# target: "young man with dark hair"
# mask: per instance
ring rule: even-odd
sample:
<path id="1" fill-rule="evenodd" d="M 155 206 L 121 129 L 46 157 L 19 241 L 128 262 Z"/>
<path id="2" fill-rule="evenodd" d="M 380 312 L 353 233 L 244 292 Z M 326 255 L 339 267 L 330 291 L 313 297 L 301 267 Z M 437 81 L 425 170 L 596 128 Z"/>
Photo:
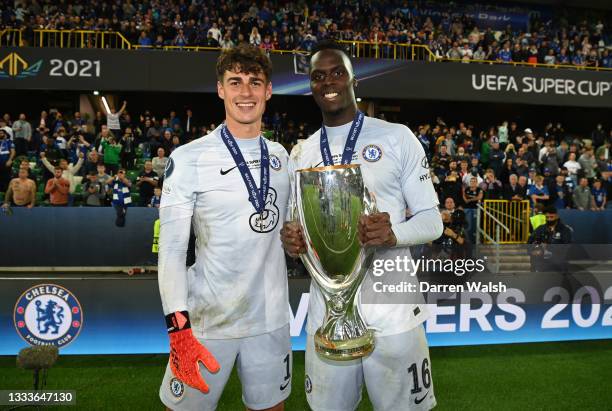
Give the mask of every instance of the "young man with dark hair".
<path id="1" fill-rule="evenodd" d="M 54 177 L 48 180 L 45 187 L 45 193 L 50 195 L 50 204 L 53 206 L 67 206 L 69 199 L 69 191 L 70 185 L 69 181 L 62 177 L 64 169 L 57 165 L 54 169 Z"/>
<path id="2" fill-rule="evenodd" d="M 420 142 L 406 126 L 364 116 L 358 109 L 355 97 L 356 80 L 349 57 L 341 46 L 332 42 L 324 42 L 316 46 L 311 57 L 310 84 L 313 96 L 322 113 L 323 123 L 322 128 L 292 150 L 290 161 L 290 171 L 306 168 L 342 164 L 360 164 L 365 185 L 376 194 L 377 206 L 381 212 L 360 217 L 358 229 L 360 242 L 367 247 L 377 247 L 374 258 L 382 260 L 410 257 L 409 246 L 426 243 L 441 236 L 443 226 L 425 152 Z M 364 291 L 373 274 L 369 270 L 363 284 L 359 307 L 368 326 L 375 331 L 376 344 L 373 352 L 364 358 L 340 363 L 323 360 L 315 352 L 313 336 L 323 321 L 326 306 L 317 283 L 312 280 L 308 313 L 306 359 L 306 392 L 309 405 L 314 411 L 329 410 L 355 410 L 361 398 L 361 389 L 364 382 L 375 410 L 430 409 L 436 404 L 430 370 L 429 352 L 423 325 L 427 315 L 426 305 L 406 301 L 399 303 L 389 295 L 377 295 L 374 303 L 364 303 Z M 281 239 L 289 255 L 296 256 L 306 250 L 301 226 L 294 222 L 289 222 L 283 227 Z M 416 279 L 403 270 L 385 273 L 393 276 L 394 280 L 415 283 Z M 406 208 L 413 216 L 405 222 Z"/>
<path id="3" fill-rule="evenodd" d="M 215 410 L 235 363 L 242 385 L 242 397 L 247 409 L 281 411 L 291 390 L 291 370 L 292 358 L 289 329 L 288 286 L 284 253 L 279 240 L 279 232 L 286 213 L 290 184 L 287 172 L 288 155 L 283 147 L 262 137 L 262 116 L 272 92 L 270 59 L 260 50 L 250 45 L 240 45 L 222 53 L 217 62 L 217 91 L 225 106 L 225 122 L 208 134 L 174 150 L 166 166 L 160 206 L 159 286 L 170 339 L 170 359 L 160 390 L 161 401 L 172 410 Z M 185 263 L 192 220 L 197 241 L 195 264 L 186 270 Z"/>

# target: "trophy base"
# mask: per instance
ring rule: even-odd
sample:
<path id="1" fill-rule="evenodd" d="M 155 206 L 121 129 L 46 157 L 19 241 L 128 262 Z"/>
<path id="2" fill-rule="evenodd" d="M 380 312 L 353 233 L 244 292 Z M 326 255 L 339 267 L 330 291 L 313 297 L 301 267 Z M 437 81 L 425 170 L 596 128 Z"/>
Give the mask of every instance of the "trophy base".
<path id="1" fill-rule="evenodd" d="M 373 331 L 368 329 L 364 335 L 360 337 L 346 340 L 330 340 L 323 336 L 318 329 L 315 335 L 314 340 L 315 350 L 322 358 L 337 361 L 348 361 L 358 359 L 371 353 L 374 348 L 374 335 Z"/>

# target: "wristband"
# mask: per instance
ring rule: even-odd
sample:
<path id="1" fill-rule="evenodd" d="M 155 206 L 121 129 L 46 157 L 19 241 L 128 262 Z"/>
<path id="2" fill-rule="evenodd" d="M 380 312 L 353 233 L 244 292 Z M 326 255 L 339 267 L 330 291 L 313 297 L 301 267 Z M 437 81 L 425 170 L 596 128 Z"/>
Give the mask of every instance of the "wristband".
<path id="1" fill-rule="evenodd" d="M 166 319 L 167 331 L 168 333 L 172 333 L 186 329 L 191 329 L 190 319 L 189 321 L 189 315 L 187 311 L 178 311 L 173 313 L 169 314 L 164 318 Z"/>

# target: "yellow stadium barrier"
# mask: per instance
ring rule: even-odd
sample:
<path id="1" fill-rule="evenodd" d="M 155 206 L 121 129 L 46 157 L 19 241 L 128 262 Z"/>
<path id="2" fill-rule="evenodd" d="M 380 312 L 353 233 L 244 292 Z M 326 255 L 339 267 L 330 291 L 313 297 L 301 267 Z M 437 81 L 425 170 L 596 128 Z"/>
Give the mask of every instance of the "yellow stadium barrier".
<path id="1" fill-rule="evenodd" d="M 485 233 L 491 238 L 495 239 L 498 231 L 500 236 L 499 241 L 500 244 L 516 244 L 527 243 L 530 231 L 529 227 L 530 207 L 528 200 L 518 201 L 496 200 L 485 200 L 483 205 L 486 212 L 482 216 L 482 226 Z M 509 228 L 509 232 L 502 230 L 498 230 L 500 224 L 492 217 L 496 218 Z M 489 244 L 490 242 L 485 235 L 484 242 Z"/>

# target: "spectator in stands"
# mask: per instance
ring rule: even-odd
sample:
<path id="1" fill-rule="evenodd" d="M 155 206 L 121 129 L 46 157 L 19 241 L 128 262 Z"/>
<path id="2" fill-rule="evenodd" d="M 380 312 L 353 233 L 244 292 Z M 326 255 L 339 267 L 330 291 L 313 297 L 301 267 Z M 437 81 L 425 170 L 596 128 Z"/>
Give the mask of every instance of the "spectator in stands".
<path id="1" fill-rule="evenodd" d="M 452 214 L 455 210 L 456 209 L 456 205 L 455 201 L 453 197 L 446 197 L 444 201 L 444 205 L 443 210 L 446 210 Z"/>
<path id="2" fill-rule="evenodd" d="M 162 192 L 161 187 L 155 187 L 154 189 L 154 193 L 153 197 L 151 197 L 149 204 L 148 202 L 148 207 L 154 208 L 158 208 L 160 207 L 161 197 Z"/>
<path id="3" fill-rule="evenodd" d="M 604 143 L 606 135 L 604 130 L 603 129 L 603 125 L 599 122 L 596 126 L 595 131 L 594 129 L 591 133 L 591 138 L 594 147 L 599 147 Z"/>
<path id="4" fill-rule="evenodd" d="M 171 130 L 168 129 L 163 132 L 163 136 L 161 142 L 161 146 L 164 150 L 164 152 L 167 156 L 170 153 L 173 147 L 173 140 L 172 142 L 173 135 Z"/>
<path id="5" fill-rule="evenodd" d="M 140 197 L 139 202 L 139 206 L 146 207 L 150 202 L 154 194 L 154 190 L 158 185 L 159 181 L 159 177 L 157 173 L 153 169 L 152 161 L 148 160 L 144 164 L 144 169 L 138 178 L 136 183 L 139 188 L 139 193 Z"/>
<path id="6" fill-rule="evenodd" d="M 477 184 L 478 185 L 480 185 L 483 181 L 479 174 L 478 169 L 477 167 L 472 167 L 474 168 L 471 168 L 470 172 L 464 175 L 462 179 L 462 182 L 464 187 L 468 187 L 472 178 L 476 178 Z"/>
<path id="7" fill-rule="evenodd" d="M 99 163 L 97 166 L 97 181 L 99 181 L 102 185 L 105 192 L 110 192 L 111 186 L 110 188 L 110 183 L 112 179 L 112 177 L 106 173 L 106 167 L 103 163 Z"/>
<path id="8" fill-rule="evenodd" d="M 0 192 L 4 192 L 7 188 L 10 181 L 11 173 L 11 169 L 16 153 L 15 147 L 13 142 L 9 138 L 7 133 L 4 129 L 0 129 Z"/>
<path id="9" fill-rule="evenodd" d="M 104 186 L 98 179 L 96 171 L 89 172 L 87 177 L 88 179 L 86 183 L 84 184 L 83 197 L 84 204 L 87 206 L 103 206 L 105 201 L 106 194 Z"/>
<path id="10" fill-rule="evenodd" d="M 257 26 L 253 26 L 251 30 L 251 32 L 249 36 L 249 43 L 255 46 L 259 47 L 262 39 Z"/>
<path id="11" fill-rule="evenodd" d="M 612 152 L 611 148 L 612 138 L 609 138 L 605 140 L 605 141 L 602 145 L 598 147 L 595 153 L 595 155 L 598 160 L 606 161 L 612 158 Z M 601 171 L 605 170 L 605 167 L 599 167 L 600 172 Z"/>
<path id="12" fill-rule="evenodd" d="M 540 202 L 546 205 L 550 198 L 550 194 L 548 188 L 544 183 L 544 178 L 541 174 L 534 177 L 534 184 L 529 187 L 528 191 L 528 195 L 531 201 L 532 206 Z"/>
<path id="13" fill-rule="evenodd" d="M 144 48 L 147 48 L 152 46 L 152 41 L 151 39 L 148 35 L 146 31 L 141 31 L 140 36 L 138 39 L 138 45 Z"/>
<path id="14" fill-rule="evenodd" d="M 54 177 L 47 181 L 45 189 L 45 193 L 50 195 L 50 202 L 51 206 L 57 207 L 62 206 L 67 206 L 69 202 L 69 196 L 70 182 L 62 177 L 64 170 L 59 166 L 54 166 Z"/>
<path id="15" fill-rule="evenodd" d="M 504 165 L 499 175 L 499 180 L 501 181 L 502 185 L 504 185 L 508 184 L 509 180 L 509 176 L 513 174 L 516 174 L 516 170 L 514 164 L 514 160 L 511 158 L 507 158 L 504 163 Z"/>
<path id="16" fill-rule="evenodd" d="M 440 189 L 441 199 L 452 198 L 456 201 L 454 202 L 461 204 L 462 194 L 463 183 L 458 175 L 456 170 L 452 170 L 446 175 L 440 185 Z"/>
<path id="17" fill-rule="evenodd" d="M 165 156 L 166 152 L 164 148 L 160 146 L 157 150 L 157 157 L 153 158 L 152 163 L 153 167 L 153 171 L 159 176 L 163 177 L 165 168 L 168 161 L 168 158 Z"/>
<path id="18" fill-rule="evenodd" d="M 592 194 L 593 198 L 593 211 L 601 211 L 605 210 L 607 201 L 607 195 L 606 191 L 602 186 L 602 181 L 598 179 L 593 182 Z"/>
<path id="19" fill-rule="evenodd" d="M 587 148 L 584 152 L 580 157 L 578 161 L 580 165 L 580 167 L 583 171 L 585 176 L 589 181 L 593 181 L 596 175 L 595 169 L 597 168 L 597 163 L 594 157 L 592 148 Z"/>
<path id="20" fill-rule="evenodd" d="M 122 148 L 121 144 L 115 140 L 115 137 L 109 135 L 107 139 L 103 139 L 101 142 L 101 146 L 103 150 L 103 155 L 104 163 L 107 169 L 113 175 L 117 173 L 119 166 L 120 159 L 120 155 Z"/>
<path id="21" fill-rule="evenodd" d="M 503 165 L 505 157 L 505 153 L 501 150 L 498 136 L 497 138 L 495 135 L 491 140 L 491 148 L 489 152 L 489 167 L 494 171 L 495 175 L 500 175 Z"/>
<path id="22" fill-rule="evenodd" d="M 111 111 L 106 112 L 107 124 L 107 128 L 113 132 L 121 132 L 120 117 L 124 113 L 127 106 L 127 101 L 124 100 L 122 106 L 119 111 L 116 112 L 109 109 Z"/>
<path id="23" fill-rule="evenodd" d="M 469 179 L 469 186 L 463 189 L 463 201 L 465 205 L 465 208 L 477 208 L 477 204 L 481 202 L 483 198 L 483 191 L 481 187 L 479 187 L 477 177 L 473 176 Z"/>
<path id="24" fill-rule="evenodd" d="M 132 131 L 132 127 L 126 127 L 125 132 L 120 142 L 121 148 L 120 156 L 121 160 L 121 166 L 125 169 L 129 170 L 133 169 L 136 157 L 136 145 L 135 138 Z"/>
<path id="25" fill-rule="evenodd" d="M 10 117 L 8 114 L 4 114 L 6 115 L 1 119 L 0 120 L 0 130 L 3 130 L 11 141 L 13 141 L 13 130 L 10 125 Z"/>
<path id="26" fill-rule="evenodd" d="M 565 181 L 565 177 L 559 173 L 555 178 L 554 184 L 549 188 L 550 196 L 550 202 L 554 205 L 556 209 L 560 209 L 571 208 L 572 200 L 572 194 L 568 186 Z"/>
<path id="27" fill-rule="evenodd" d="M 580 180 L 578 187 L 574 190 L 573 195 L 573 200 L 575 208 L 582 211 L 587 210 L 591 210 L 594 206 L 593 201 L 593 197 L 591 191 L 589 187 L 587 178 L 583 177 Z"/>
<path id="28" fill-rule="evenodd" d="M 126 171 L 123 169 L 119 169 L 116 175 L 111 182 L 112 196 L 112 204 L 116 212 L 116 218 L 115 222 L 116 226 L 121 227 L 125 226 L 125 217 L 127 212 L 127 208 L 132 204 L 130 190 L 132 184 L 126 176 Z"/>
<path id="29" fill-rule="evenodd" d="M 18 178 L 13 179 L 11 180 L 5 196 L 3 207 L 16 206 L 21 206 L 31 208 L 35 206 L 36 200 L 36 184 L 33 180 L 28 178 L 28 169 L 24 168 L 20 168 Z"/>
<path id="30" fill-rule="evenodd" d="M 23 157 L 19 165 L 19 169 L 14 172 L 13 178 L 19 178 L 19 174 L 20 170 L 24 169 L 25 170 L 27 174 L 27 178 L 32 179 L 36 184 L 36 178 L 35 178 L 31 169 L 29 160 L 27 158 Z"/>
<path id="31" fill-rule="evenodd" d="M 527 195 L 526 179 L 525 177 L 521 177 L 525 183 L 522 187 L 519 183 L 519 177 L 515 174 L 511 174 L 509 177 L 509 183 L 504 186 L 503 193 L 503 199 L 510 201 L 521 201 L 525 199 Z"/>
<path id="32" fill-rule="evenodd" d="M 26 121 L 26 115 L 23 113 L 21 113 L 18 120 L 14 122 L 12 126 L 13 134 L 14 135 L 13 139 L 15 146 L 16 156 L 27 155 L 28 146 L 31 140 L 32 136 L 32 129 L 30 123 Z"/>
<path id="33" fill-rule="evenodd" d="M 444 209 L 441 212 L 442 221 L 444 226 L 444 230 L 442 236 L 432 242 L 432 245 L 429 252 L 428 258 L 451 258 L 449 259 L 465 258 L 465 234 L 462 224 L 454 223 L 453 218 L 454 213 Z M 463 210 L 456 210 L 459 211 L 463 214 Z"/>
<path id="34" fill-rule="evenodd" d="M 96 172 L 97 170 L 98 163 L 100 162 L 100 158 L 99 154 L 96 150 L 92 150 L 87 153 L 87 159 L 84 163 L 82 167 L 83 171 L 86 176 L 90 174 L 91 171 Z"/>
<path id="35" fill-rule="evenodd" d="M 502 183 L 495 177 L 495 173 L 493 169 L 487 169 L 485 173 L 484 181 L 480 185 L 483 191 L 485 199 L 492 200 L 500 199 L 502 195 Z"/>
<path id="36" fill-rule="evenodd" d="M 458 146 L 456 154 L 454 158 L 460 165 L 461 161 L 467 161 L 469 160 L 469 156 L 466 154 L 465 149 L 463 146 Z"/>
<path id="37" fill-rule="evenodd" d="M 448 154 L 446 145 L 442 144 L 439 147 L 439 153 L 433 157 L 433 163 L 432 165 L 437 175 L 444 174 L 448 168 L 449 163 L 452 159 L 450 155 Z"/>
<path id="38" fill-rule="evenodd" d="M 84 156 L 82 152 L 79 152 L 78 156 L 78 160 L 76 164 L 70 163 L 65 159 L 59 159 L 59 166 L 63 171 L 62 175 L 65 180 L 69 182 L 69 190 L 70 194 L 74 193 L 76 186 L 80 182 L 80 178 L 78 175 L 78 173 L 83 164 L 84 160 Z M 41 151 L 40 157 L 42 164 L 51 172 L 53 172 L 55 168 L 49 161 L 46 157 L 45 153 Z"/>

